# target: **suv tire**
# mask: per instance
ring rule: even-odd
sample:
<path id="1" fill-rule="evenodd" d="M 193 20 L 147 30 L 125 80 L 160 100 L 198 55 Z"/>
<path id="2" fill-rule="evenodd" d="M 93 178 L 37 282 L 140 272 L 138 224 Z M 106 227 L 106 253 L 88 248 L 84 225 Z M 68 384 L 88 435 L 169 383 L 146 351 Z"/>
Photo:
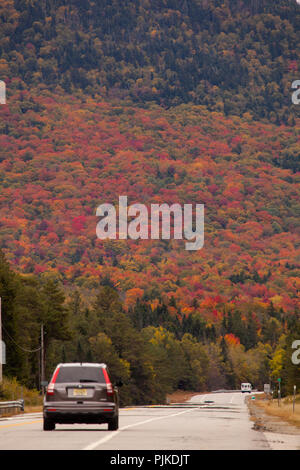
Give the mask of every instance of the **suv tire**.
<path id="1" fill-rule="evenodd" d="M 118 414 L 117 416 L 111 419 L 108 423 L 108 429 L 109 431 L 113 431 L 117 430 L 119 426 L 118 419 Z"/>
<path id="2" fill-rule="evenodd" d="M 54 422 L 48 418 L 44 418 L 43 423 L 43 430 L 46 431 L 51 431 L 55 429 L 55 422 Z"/>

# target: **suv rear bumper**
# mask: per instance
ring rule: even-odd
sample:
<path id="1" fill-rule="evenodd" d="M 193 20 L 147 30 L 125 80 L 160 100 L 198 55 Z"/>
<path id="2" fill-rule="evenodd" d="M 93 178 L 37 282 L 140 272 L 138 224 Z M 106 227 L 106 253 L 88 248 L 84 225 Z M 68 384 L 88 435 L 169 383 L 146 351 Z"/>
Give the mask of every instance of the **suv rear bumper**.
<path id="1" fill-rule="evenodd" d="M 50 419 L 57 423 L 106 423 L 117 415 L 118 411 L 117 407 L 113 404 L 106 405 L 100 404 L 103 406 L 79 405 L 72 406 L 56 405 L 54 402 L 53 404 L 45 405 L 43 410 L 43 414 L 44 418 Z"/>

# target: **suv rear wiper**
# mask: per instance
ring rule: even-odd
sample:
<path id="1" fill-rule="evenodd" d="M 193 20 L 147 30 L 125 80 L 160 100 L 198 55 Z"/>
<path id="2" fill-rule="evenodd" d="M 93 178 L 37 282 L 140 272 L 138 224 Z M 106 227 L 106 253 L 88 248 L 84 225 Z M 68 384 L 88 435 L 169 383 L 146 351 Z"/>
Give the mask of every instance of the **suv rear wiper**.
<path id="1" fill-rule="evenodd" d="M 79 381 L 80 383 L 84 383 L 91 382 L 95 383 L 99 382 L 97 380 L 89 379 L 80 379 Z"/>

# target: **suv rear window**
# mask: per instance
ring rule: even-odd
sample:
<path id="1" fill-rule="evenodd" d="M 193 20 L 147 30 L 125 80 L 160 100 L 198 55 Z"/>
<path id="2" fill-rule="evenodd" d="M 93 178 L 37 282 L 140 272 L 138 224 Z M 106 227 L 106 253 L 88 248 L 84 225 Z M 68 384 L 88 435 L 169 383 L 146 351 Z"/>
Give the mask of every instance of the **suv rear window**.
<path id="1" fill-rule="evenodd" d="M 58 374 L 56 379 L 56 383 L 90 382 L 105 383 L 105 380 L 102 367 L 75 366 L 70 367 L 61 367 Z"/>

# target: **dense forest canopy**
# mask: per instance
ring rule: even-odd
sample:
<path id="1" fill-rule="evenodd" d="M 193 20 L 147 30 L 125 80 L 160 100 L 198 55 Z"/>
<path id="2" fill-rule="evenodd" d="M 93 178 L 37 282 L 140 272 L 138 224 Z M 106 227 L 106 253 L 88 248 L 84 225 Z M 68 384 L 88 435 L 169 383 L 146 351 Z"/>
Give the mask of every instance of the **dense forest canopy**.
<path id="1" fill-rule="evenodd" d="M 8 81 L 16 77 L 22 78 L 27 87 L 44 83 L 53 90 L 58 83 L 68 93 L 80 88 L 90 94 L 100 93 L 104 96 L 129 97 L 139 103 L 153 101 L 168 106 L 189 102 L 206 105 L 209 109 L 239 115 L 249 111 L 257 118 L 269 118 L 272 122 L 293 124 L 295 115 L 299 115 L 297 107 L 291 105 L 291 84 L 297 77 L 297 62 L 299 55 L 300 6 L 293 0 L 152 0 L 134 0 L 126 1 L 110 0 L 93 1 L 70 0 L 4 0 L 0 7 L 0 78 Z"/>
<path id="2" fill-rule="evenodd" d="M 289 313 L 297 307 L 299 283 L 298 245 L 299 235 L 299 148 L 297 128 L 259 123 L 250 117 L 226 117 L 221 113 L 210 113 L 204 106 L 184 105 L 168 110 L 154 104 L 147 110 L 125 103 L 116 105 L 94 99 L 53 95 L 45 90 L 42 97 L 18 90 L 17 83 L 15 95 L 11 96 L 9 106 L 0 107 L 2 129 L 0 157 L 1 215 L 1 245 L 10 263 L 22 272 L 39 274 L 51 273 L 68 284 L 75 283 L 85 289 L 87 301 L 102 278 L 108 275 L 124 294 L 128 306 L 144 294 L 154 302 L 162 295 L 168 299 L 173 296 L 178 300 L 185 314 L 200 310 L 212 319 L 221 315 L 223 304 L 255 302 L 265 305 L 272 302 Z M 205 241 L 202 250 L 187 252 L 181 240 L 99 240 L 96 236 L 96 208 L 102 203 L 118 204 L 119 195 L 128 195 L 128 204 L 142 203 L 149 207 L 153 203 L 205 204 Z"/>

